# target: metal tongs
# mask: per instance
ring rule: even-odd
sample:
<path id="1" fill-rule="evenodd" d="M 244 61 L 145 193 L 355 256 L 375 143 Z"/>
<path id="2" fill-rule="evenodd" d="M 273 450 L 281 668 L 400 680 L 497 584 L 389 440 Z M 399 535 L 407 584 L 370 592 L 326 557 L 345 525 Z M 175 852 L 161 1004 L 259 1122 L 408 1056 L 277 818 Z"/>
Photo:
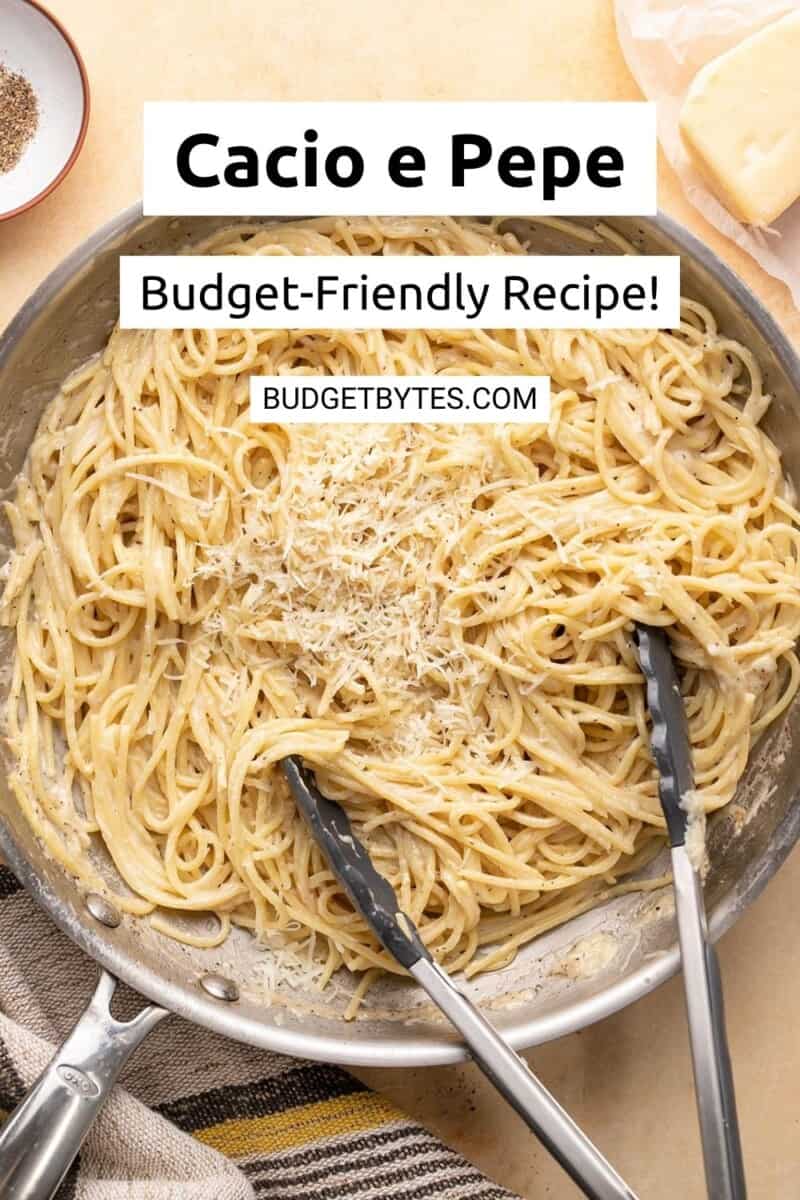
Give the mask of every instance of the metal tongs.
<path id="1" fill-rule="evenodd" d="M 376 870 L 364 846 L 358 841 L 342 808 L 319 792 L 310 773 L 295 756 L 282 759 L 282 766 L 296 802 L 331 867 L 355 906 L 388 952 L 404 966 L 459 1031 L 474 1061 L 590 1200 L 637 1200 L 635 1195 L 589 1139 L 485 1017 L 433 961 L 410 917 L 398 909 L 397 897 L 387 880 Z"/>
<path id="2" fill-rule="evenodd" d="M 676 671 L 667 636 L 660 628 L 637 624 L 635 635 L 652 724 L 651 747 L 659 774 L 659 793 L 670 841 L 674 891 L 696 1093 L 708 1193 L 712 1200 L 746 1200 L 746 1187 L 738 1126 L 733 1078 L 725 1028 L 721 978 L 716 953 L 709 940 L 701 881 L 691 861 L 686 846 L 688 815 L 685 804 L 694 784 L 687 722 Z"/>

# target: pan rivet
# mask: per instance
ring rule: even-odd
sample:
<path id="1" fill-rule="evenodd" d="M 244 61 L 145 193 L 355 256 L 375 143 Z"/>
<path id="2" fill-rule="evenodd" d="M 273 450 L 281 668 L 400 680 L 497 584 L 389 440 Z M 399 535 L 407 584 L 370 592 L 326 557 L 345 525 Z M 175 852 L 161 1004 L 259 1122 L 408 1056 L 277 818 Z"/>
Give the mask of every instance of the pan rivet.
<path id="1" fill-rule="evenodd" d="M 106 926 L 112 928 L 119 926 L 121 919 L 120 913 L 113 904 L 100 894 L 96 893 L 89 893 L 85 900 L 86 907 L 90 913 L 97 921 Z"/>
<path id="2" fill-rule="evenodd" d="M 239 989 L 233 981 L 217 974 L 207 974 L 200 979 L 200 985 L 207 993 L 217 999 L 229 1002 L 237 1001 L 239 997 Z"/>

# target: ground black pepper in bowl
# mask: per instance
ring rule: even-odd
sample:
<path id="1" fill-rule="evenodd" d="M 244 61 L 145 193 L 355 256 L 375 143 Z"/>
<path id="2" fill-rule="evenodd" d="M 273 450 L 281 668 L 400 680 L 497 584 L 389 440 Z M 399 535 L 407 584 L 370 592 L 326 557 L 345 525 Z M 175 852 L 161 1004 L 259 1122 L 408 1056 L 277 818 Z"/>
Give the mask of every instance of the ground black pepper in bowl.
<path id="1" fill-rule="evenodd" d="M 37 97 L 28 80 L 21 74 L 10 71 L 0 63 L 0 174 L 6 173 L 16 166 L 38 127 L 39 109 Z"/>

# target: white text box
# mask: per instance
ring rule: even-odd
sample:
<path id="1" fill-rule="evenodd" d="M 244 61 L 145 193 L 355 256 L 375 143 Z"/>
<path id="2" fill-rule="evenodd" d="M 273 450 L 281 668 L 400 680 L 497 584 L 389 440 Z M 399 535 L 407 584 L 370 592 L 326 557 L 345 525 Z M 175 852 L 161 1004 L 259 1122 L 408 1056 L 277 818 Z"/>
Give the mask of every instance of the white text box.
<path id="1" fill-rule="evenodd" d="M 195 102 L 148 102 L 144 107 L 144 211 L 146 215 L 355 215 L 359 213 L 421 215 L 653 215 L 656 211 L 656 117 L 654 104 L 637 102 Z M 358 163 L 350 152 L 359 154 L 363 172 L 356 178 Z"/>
<path id="2" fill-rule="evenodd" d="M 120 320 L 123 328 L 237 328 L 336 329 L 371 328 L 671 328 L 680 322 L 680 259 L 676 256 L 289 256 L 285 255 L 179 256 L 121 256 L 120 261 Z"/>
<path id="3" fill-rule="evenodd" d="M 545 423 L 550 417 L 550 381 L 548 376 L 461 376 L 445 375 L 423 376 L 341 376 L 279 375 L 275 376 L 252 376 L 250 380 L 251 419 L 255 423 L 290 423 L 297 424 L 330 422 L 345 423 L 379 422 L 396 423 L 426 422 L 437 423 Z"/>

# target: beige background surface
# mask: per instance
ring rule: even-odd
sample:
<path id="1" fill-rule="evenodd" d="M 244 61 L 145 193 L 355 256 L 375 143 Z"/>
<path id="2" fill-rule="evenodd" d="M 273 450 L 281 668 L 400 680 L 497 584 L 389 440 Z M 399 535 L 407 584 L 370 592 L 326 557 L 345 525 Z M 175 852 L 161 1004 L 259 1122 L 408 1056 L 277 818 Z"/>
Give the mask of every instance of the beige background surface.
<path id="1" fill-rule="evenodd" d="M 72 32 L 85 57 L 92 88 L 92 117 L 83 155 L 62 187 L 34 211 L 0 225 L 0 329 L 38 282 L 85 236 L 140 194 L 140 111 L 144 99 L 628 99 L 638 95 L 616 45 L 611 0 L 306 0 L 52 0 L 52 8 Z M 584 1032 L 533 1052 L 531 1062 L 645 1200 L 699 1200 L 704 1194 L 680 987 L 675 981 L 630 1009 Z M 724 940 L 721 951 L 751 1200 L 793 1200 L 800 1196 L 800 1035 L 796 1010 L 800 993 L 800 852 L 796 852 L 759 901 Z M 470 1066 L 429 1071 L 360 1072 L 499 1180 L 530 1200 L 572 1200 L 578 1193 Z M 669 170 L 661 167 L 660 205 L 703 237 L 745 277 L 800 344 L 800 319 L 783 290 L 692 213 Z"/>

